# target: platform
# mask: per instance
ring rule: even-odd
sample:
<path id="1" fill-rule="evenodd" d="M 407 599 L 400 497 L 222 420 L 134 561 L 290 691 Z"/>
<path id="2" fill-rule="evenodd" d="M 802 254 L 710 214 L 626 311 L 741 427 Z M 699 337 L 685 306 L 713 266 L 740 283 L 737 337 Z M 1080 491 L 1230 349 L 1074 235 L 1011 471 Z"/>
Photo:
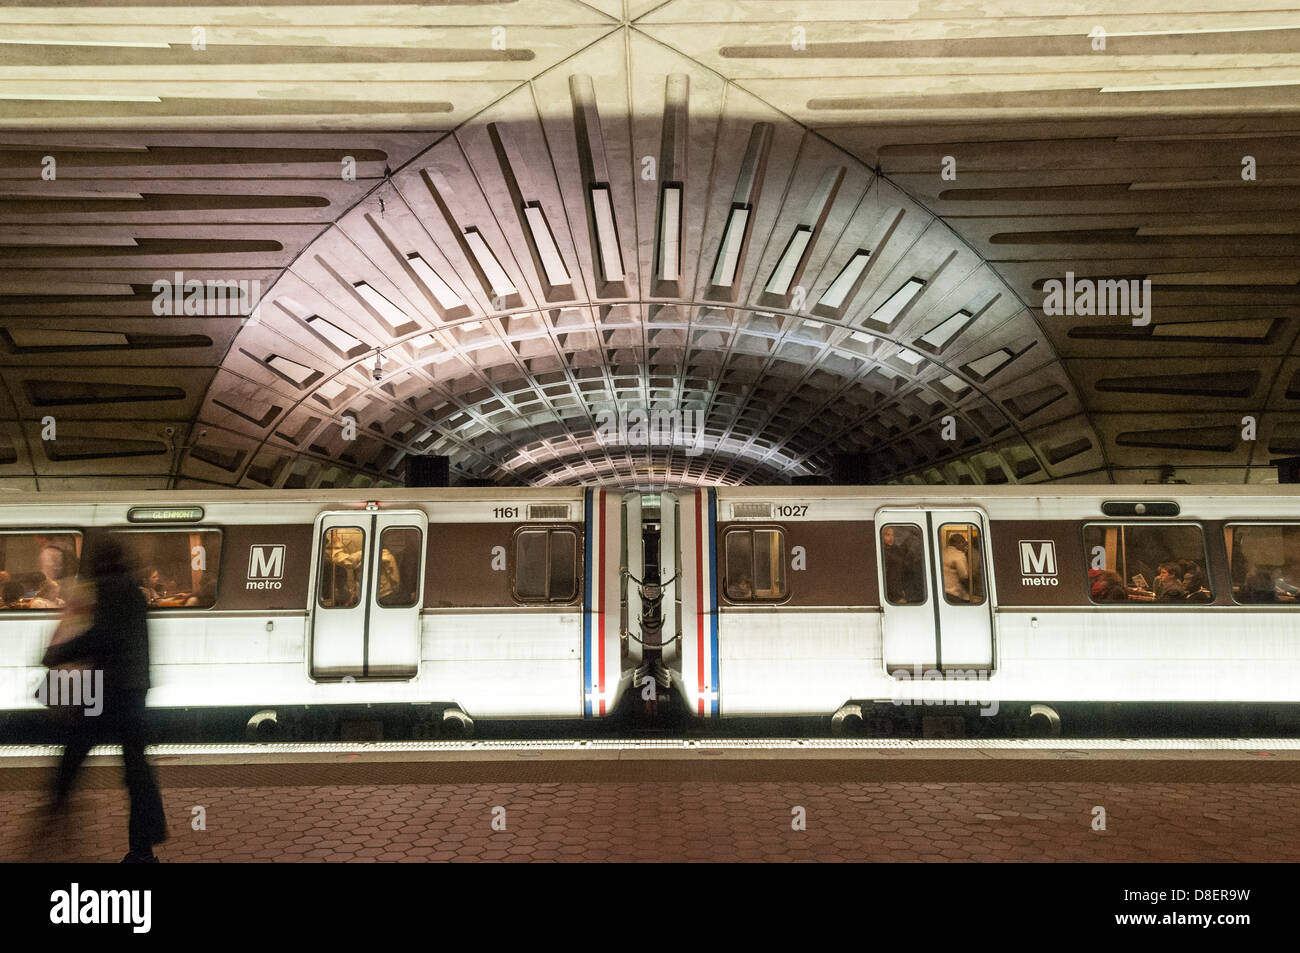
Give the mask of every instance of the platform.
<path id="1" fill-rule="evenodd" d="M 346 744 L 168 745 L 150 749 L 162 786 L 172 836 L 157 852 L 165 862 L 570 860 L 1125 861 L 1300 861 L 1295 805 L 1300 801 L 1300 740 L 1294 739 L 1102 741 L 677 740 Z M 35 820 L 59 749 L 52 747 L 0 748 L 0 857 L 5 860 L 118 861 L 125 849 L 126 807 L 119 759 L 107 748 L 92 752 L 72 814 L 58 842 L 34 843 Z M 1099 807 L 1104 809 L 1105 829 L 1096 829 Z"/>

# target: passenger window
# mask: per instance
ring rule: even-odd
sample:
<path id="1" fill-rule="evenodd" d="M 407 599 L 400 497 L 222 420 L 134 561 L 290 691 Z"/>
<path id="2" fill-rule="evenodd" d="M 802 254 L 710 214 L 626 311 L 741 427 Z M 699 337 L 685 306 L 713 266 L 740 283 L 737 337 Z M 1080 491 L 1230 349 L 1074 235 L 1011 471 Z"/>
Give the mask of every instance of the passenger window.
<path id="1" fill-rule="evenodd" d="M 728 599 L 733 602 L 777 601 L 785 598 L 788 594 L 785 572 L 785 545 L 783 531 L 775 529 L 746 529 L 728 530 L 725 540 L 726 560 L 726 574 L 725 591 Z"/>
<path id="2" fill-rule="evenodd" d="M 359 527 L 333 527 L 325 530 L 322 543 L 321 574 L 318 600 L 320 607 L 328 609 L 353 608 L 360 602 L 365 544 L 365 532 Z"/>
<path id="3" fill-rule="evenodd" d="M 1213 594 L 1207 572 L 1204 540 L 1201 526 L 1193 524 L 1091 524 L 1084 527 L 1090 598 L 1094 603 L 1204 603 L 1212 601 Z"/>
<path id="4" fill-rule="evenodd" d="M 1240 604 L 1263 604 L 1296 605 L 1300 599 L 1300 525 L 1241 524 L 1225 527 L 1225 543 L 1228 554 L 1234 601 Z"/>
<path id="5" fill-rule="evenodd" d="M 944 596 L 947 603 L 957 605 L 982 605 L 985 600 L 982 551 L 979 526 L 967 523 L 948 523 L 940 526 L 939 535 L 941 554 L 940 560 L 943 574 Z"/>
<path id="6" fill-rule="evenodd" d="M 141 530 L 115 533 L 139 571 L 138 583 L 149 607 L 156 609 L 187 608 L 210 608 L 216 602 L 222 538 L 220 530 Z"/>
<path id="7" fill-rule="evenodd" d="M 522 602 L 569 603 L 577 596 L 577 535 L 573 530 L 565 528 L 528 528 L 517 532 L 515 544 L 515 562 L 514 587 L 516 600 Z"/>
<path id="8" fill-rule="evenodd" d="M 926 603 L 927 589 L 925 578 L 922 529 L 917 525 L 905 523 L 892 523 L 882 527 L 880 531 L 881 553 L 885 585 L 885 597 L 891 605 L 914 605 Z"/>
<path id="9" fill-rule="evenodd" d="M 421 542 L 422 532 L 416 527 L 388 527 L 383 530 L 380 537 L 380 557 L 377 601 L 379 606 L 386 608 L 408 608 L 416 604 L 422 552 Z"/>
<path id="10" fill-rule="evenodd" d="M 45 534 L 19 533 L 0 533 L 0 609 L 61 609 L 75 583 L 79 569 L 82 544 L 82 534 L 62 532 Z"/>

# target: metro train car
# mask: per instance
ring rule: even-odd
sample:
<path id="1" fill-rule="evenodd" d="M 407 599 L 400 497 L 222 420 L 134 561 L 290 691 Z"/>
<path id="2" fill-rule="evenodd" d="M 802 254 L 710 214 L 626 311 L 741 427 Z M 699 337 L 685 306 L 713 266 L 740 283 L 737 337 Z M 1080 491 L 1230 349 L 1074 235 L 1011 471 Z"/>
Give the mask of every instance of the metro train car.
<path id="1" fill-rule="evenodd" d="M 860 728 L 864 719 L 965 711 L 977 727 L 987 718 L 1016 717 L 1054 734 L 1064 709 L 1187 712 L 1207 706 L 1265 719 L 1263 727 L 1296 727 L 1300 703 L 1300 498 L 1289 487 L 1049 486 L 1027 487 L 828 487 L 701 490 L 681 514 L 682 551 L 711 550 L 704 559 L 684 559 L 679 591 L 685 619 L 707 602 L 706 624 L 684 627 L 675 675 L 691 710 L 702 715 L 833 714 L 837 727 Z"/>
<path id="2" fill-rule="evenodd" d="M 613 711 L 631 679 L 621 642 L 623 527 L 621 516 L 592 528 L 583 490 L 424 489 L 377 492 L 364 498 L 354 491 L 138 493 L 5 495 L 0 508 L 0 716 L 40 710 L 36 691 L 46 680 L 40 659 L 59 621 L 60 603 L 75 597 L 80 556 L 104 533 L 120 537 L 141 569 L 141 586 L 150 605 L 152 709 L 243 716 L 260 735 L 300 736 L 337 710 L 371 711 L 379 722 L 395 710 L 426 728 L 472 729 L 472 718 L 595 718 Z"/>
<path id="3" fill-rule="evenodd" d="M 1294 726 L 1300 709 L 1300 641 L 1291 634 L 1300 596 L 1300 497 L 1283 487 L 1061 486 L 1027 487 L 803 487 L 702 489 L 652 493 L 594 488 L 349 490 L 8 495 L 0 500 L 0 725 L 43 712 L 37 688 L 54 683 L 38 663 L 67 601 L 76 601 L 80 557 L 103 534 L 117 534 L 135 557 L 151 611 L 152 710 L 223 718 L 258 737 L 332 737 L 358 723 L 409 725 L 419 732 L 469 732 L 475 720 L 608 720 L 611 715 L 642 715 L 675 698 L 700 728 L 721 717 L 819 717 L 845 733 L 924 715 L 952 715 L 975 731 L 1012 722 L 1058 731 L 1062 712 L 1085 706 L 1254 708 L 1277 726 Z"/>

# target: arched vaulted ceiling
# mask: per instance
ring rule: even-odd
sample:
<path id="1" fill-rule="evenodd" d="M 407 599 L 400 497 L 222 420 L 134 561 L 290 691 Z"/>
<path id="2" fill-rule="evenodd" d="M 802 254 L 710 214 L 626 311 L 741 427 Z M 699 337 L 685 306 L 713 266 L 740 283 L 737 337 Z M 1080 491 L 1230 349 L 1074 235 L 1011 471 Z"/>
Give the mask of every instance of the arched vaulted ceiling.
<path id="1" fill-rule="evenodd" d="M 1269 456 L 1300 451 L 1300 356 L 1296 352 L 1300 12 L 1191 2 L 1095 3 L 1063 15 L 1046 3 L 956 5 L 741 2 L 525 3 L 171 8 L 24 6 L 0 10 L 0 428 L 0 480 L 11 486 L 125 485 L 360 486 L 399 481 L 408 454 L 448 453 L 459 476 L 509 483 L 596 482 L 643 486 L 774 481 L 826 470 L 834 453 L 867 451 L 876 479 L 969 483 L 1153 479 L 1163 464 L 1190 480 L 1266 480 Z M 1082 278 L 1151 278 L 1154 320 L 1043 314 L 1043 283 L 1069 271 Z M 261 301 L 254 317 L 155 314 L 155 281 L 256 281 Z M 703 421 L 702 437 L 647 446 L 599 430 L 611 408 L 670 410 Z M 1252 155 L 1258 179 L 1242 180 L 1244 155 Z M 56 159 L 57 178 L 40 178 L 45 156 Z M 1096 25 L 1107 31 L 1105 51 L 1087 37 Z M 1243 417 L 1254 418 L 1257 440 L 1242 439 Z"/>

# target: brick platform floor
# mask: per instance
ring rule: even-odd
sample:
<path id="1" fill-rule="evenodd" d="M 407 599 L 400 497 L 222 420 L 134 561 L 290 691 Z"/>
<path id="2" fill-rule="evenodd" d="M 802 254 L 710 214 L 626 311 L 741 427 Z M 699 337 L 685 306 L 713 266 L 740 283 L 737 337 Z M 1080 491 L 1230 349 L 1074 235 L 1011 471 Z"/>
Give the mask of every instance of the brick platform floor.
<path id="1" fill-rule="evenodd" d="M 1025 771 L 966 760 L 913 764 L 901 779 L 846 780 L 842 762 L 785 764 L 775 780 L 744 780 L 745 766 L 732 762 L 732 777 L 708 779 L 716 764 L 665 772 L 664 765 L 624 766 L 601 780 L 601 765 L 495 764 L 488 780 L 433 779 L 429 765 L 322 766 L 318 765 L 163 765 L 160 775 L 172 836 L 157 852 L 167 862 L 567 860 L 1132 861 L 1300 861 L 1300 783 L 1294 765 L 1184 763 L 1187 780 L 1142 780 L 1144 763 L 1038 762 Z M 118 861 L 125 850 L 126 800 L 117 767 L 90 767 L 75 808 L 53 841 L 33 843 L 46 768 L 0 769 L 0 860 L 53 860 Z M 1106 830 L 1093 830 L 1095 806 L 1105 808 Z M 796 806 L 806 812 L 806 830 L 791 829 Z M 196 806 L 203 808 L 207 830 L 192 829 Z M 493 830 L 494 808 L 504 808 L 505 830 Z M 676 776 L 673 780 L 636 780 L 636 773 Z M 878 772 L 894 763 L 856 768 Z"/>

